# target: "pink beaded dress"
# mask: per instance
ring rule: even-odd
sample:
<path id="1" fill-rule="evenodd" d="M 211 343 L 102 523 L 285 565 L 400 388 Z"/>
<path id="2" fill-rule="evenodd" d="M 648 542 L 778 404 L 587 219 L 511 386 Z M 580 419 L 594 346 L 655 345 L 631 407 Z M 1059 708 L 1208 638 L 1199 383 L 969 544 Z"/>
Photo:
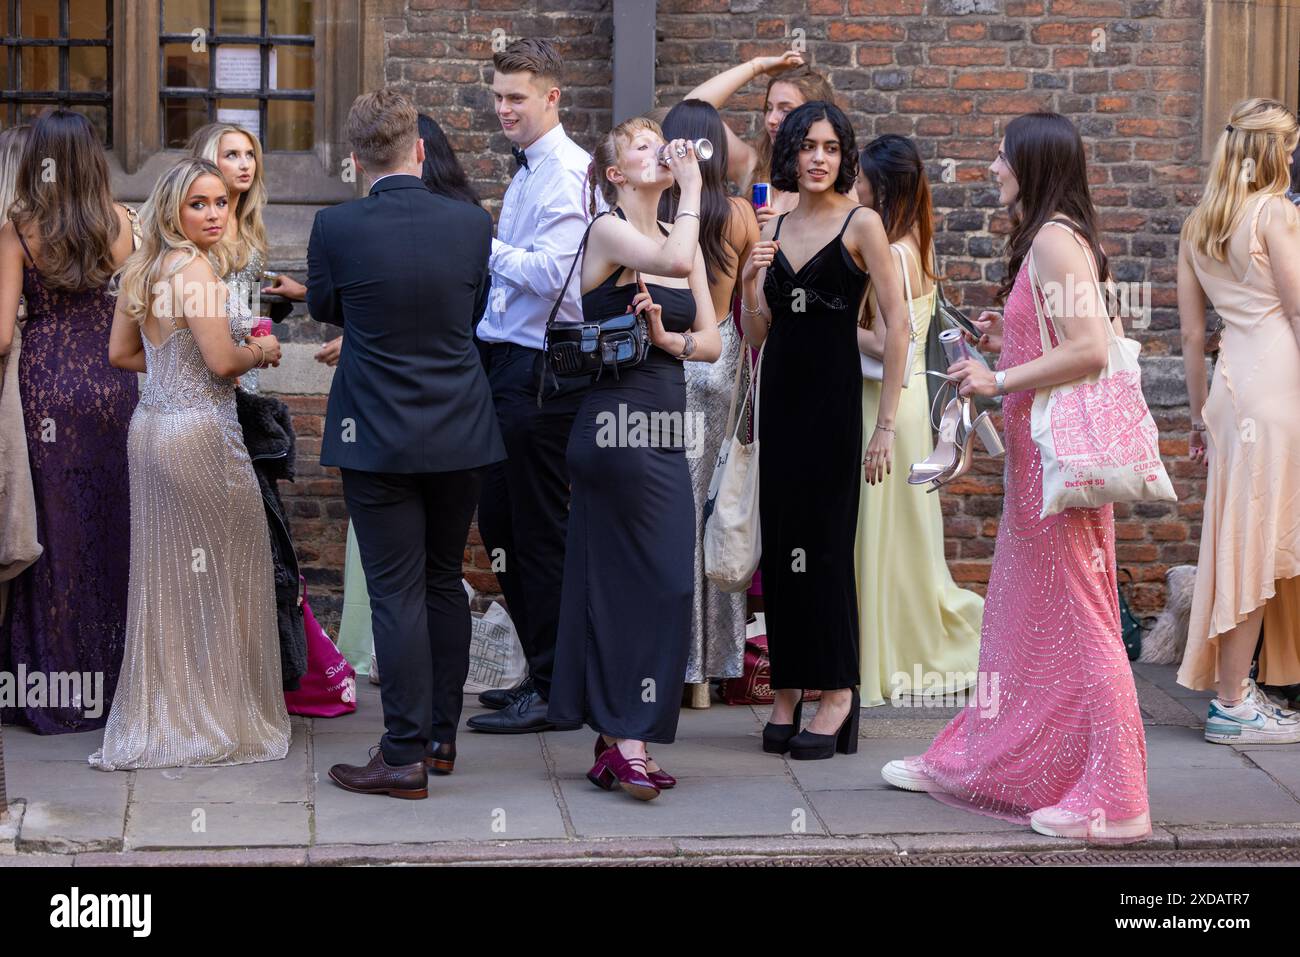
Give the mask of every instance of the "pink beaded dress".
<path id="1" fill-rule="evenodd" d="M 1042 520 L 1041 457 L 1029 431 L 1033 391 L 1007 393 L 1003 403 L 1003 429 L 1006 448 L 1004 509 L 995 546 L 981 632 L 978 689 L 962 712 L 943 729 L 923 756 L 905 760 L 910 769 L 926 773 L 944 790 L 929 792 L 941 802 L 1023 825 L 1037 809 L 1053 807 L 1086 817 L 1088 839 L 1104 842 L 1141 839 L 1128 829 L 1123 837 L 1107 836 L 1106 821 L 1143 821 L 1148 812 L 1145 736 L 1131 670 L 1122 641 L 1118 608 L 1112 507 L 1072 508 Z M 997 368 L 1004 369 L 1033 360 L 1043 354 L 1026 262 L 1019 271 L 1004 312 L 1004 342 Z"/>

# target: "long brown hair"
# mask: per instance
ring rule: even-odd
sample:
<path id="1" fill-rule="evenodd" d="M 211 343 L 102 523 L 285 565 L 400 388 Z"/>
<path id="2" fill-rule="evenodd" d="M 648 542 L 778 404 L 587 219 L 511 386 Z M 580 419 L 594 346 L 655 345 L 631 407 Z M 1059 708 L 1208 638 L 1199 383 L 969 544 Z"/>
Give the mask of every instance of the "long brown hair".
<path id="1" fill-rule="evenodd" d="M 727 233 L 735 208 L 728 196 L 725 181 L 728 158 L 728 150 L 723 123 L 716 109 L 709 103 L 696 99 L 686 99 L 669 110 L 663 121 L 663 135 L 666 140 L 706 138 L 715 145 L 711 159 L 698 161 L 702 180 L 700 215 L 699 244 L 703 254 L 708 284 L 715 285 L 736 267 L 739 254 L 727 241 Z M 675 184 L 661 196 L 658 212 L 659 218 L 667 223 L 676 219 L 681 189 Z"/>
<path id="2" fill-rule="evenodd" d="M 55 109 L 38 117 L 33 123 L 19 165 L 15 187 L 15 199 L 7 215 L 20 233 L 33 228 L 40 240 L 41 280 L 50 289 L 74 293 L 104 286 L 116 270 L 112 249 L 122 227 L 112 199 L 107 161 L 92 124 L 85 116 L 70 110 Z"/>
<path id="3" fill-rule="evenodd" d="M 921 157 L 912 140 L 897 134 L 883 134 L 870 142 L 862 149 L 859 159 L 860 172 L 871 184 L 875 211 L 880 215 L 889 241 L 893 243 L 910 234 L 913 228 L 917 229 L 922 271 L 930 280 L 938 280 L 932 263 L 933 217 L 931 193 Z"/>
<path id="4" fill-rule="evenodd" d="M 1038 231 L 1048 220 L 1062 214 L 1074 222 L 1091 250 L 1097 266 L 1099 280 L 1104 284 L 1109 278 L 1107 258 L 1100 244 L 1096 213 L 1090 196 L 1084 147 L 1076 127 L 1062 115 L 1050 112 L 1023 114 L 1012 120 L 1004 131 L 1004 151 L 1007 162 L 1019 185 L 1019 195 L 1011 210 L 1012 227 L 1007 243 L 1009 262 L 1007 273 L 998 291 L 998 299 L 1004 302 L 1014 285 L 1016 277 Z"/>
<path id="5" fill-rule="evenodd" d="M 778 83 L 788 83 L 799 89 L 805 103 L 813 101 L 835 102 L 833 89 L 825 77 L 805 65 L 773 77 L 769 81 L 765 92 L 763 109 L 764 115 L 768 111 L 772 86 Z M 750 182 L 743 185 L 746 192 L 756 182 L 770 182 L 770 175 L 773 144 L 764 126 L 760 132 L 754 147 L 758 156 Z"/>

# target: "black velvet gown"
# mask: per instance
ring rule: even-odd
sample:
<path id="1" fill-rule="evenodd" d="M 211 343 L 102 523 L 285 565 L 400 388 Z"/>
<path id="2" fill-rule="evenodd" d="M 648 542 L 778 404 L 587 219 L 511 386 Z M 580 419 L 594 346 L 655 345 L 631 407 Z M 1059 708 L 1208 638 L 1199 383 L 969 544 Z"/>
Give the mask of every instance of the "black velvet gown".
<path id="1" fill-rule="evenodd" d="M 584 724 L 608 736 L 669 744 L 675 737 L 691 634 L 694 580 L 695 508 L 686 451 L 688 441 L 683 363 L 653 346 L 643 363 L 615 377 L 608 369 L 589 390 L 576 416 L 567 451 L 571 493 L 555 664 L 548 712 L 551 720 L 560 725 Z M 638 290 L 635 282 L 615 285 L 622 267 L 581 298 L 585 318 L 594 321 L 625 312 Z M 646 283 L 668 331 L 685 333 L 695 321 L 695 302 L 691 290 Z"/>
<path id="2" fill-rule="evenodd" d="M 759 401 L 761 564 L 772 687 L 779 689 L 836 689 L 856 687 L 859 681 L 858 628 L 855 546 L 862 454 L 861 378 L 856 329 L 867 278 L 842 243 L 843 232 L 859 206 L 847 215 L 839 234 L 817 252 L 795 273 L 781 251 L 767 271 L 764 290 L 773 319 L 763 352 Z M 780 237 L 781 220 L 772 238 Z"/>

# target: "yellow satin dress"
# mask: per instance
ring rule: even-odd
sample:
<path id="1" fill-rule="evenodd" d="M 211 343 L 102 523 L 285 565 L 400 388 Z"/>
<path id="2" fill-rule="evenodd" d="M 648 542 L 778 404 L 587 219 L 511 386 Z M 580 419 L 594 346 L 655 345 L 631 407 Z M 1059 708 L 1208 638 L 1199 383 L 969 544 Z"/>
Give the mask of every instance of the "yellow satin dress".
<path id="1" fill-rule="evenodd" d="M 955 585 L 945 559 L 943 519 L 938 494 L 906 483 L 910 465 L 929 456 L 933 450 L 926 376 L 913 374 L 925 369 L 925 342 L 934 308 L 934 289 L 910 302 L 912 323 L 917 346 L 906 389 L 902 389 L 896 417 L 892 472 L 877 486 L 861 481 L 856 549 L 860 640 L 861 702 L 864 707 L 884 705 L 894 696 L 915 694 L 942 695 L 975 686 L 984 598 Z M 862 392 L 864 448 L 874 430 L 882 383 L 864 378 Z M 867 308 L 875 312 L 874 295 L 869 295 Z"/>

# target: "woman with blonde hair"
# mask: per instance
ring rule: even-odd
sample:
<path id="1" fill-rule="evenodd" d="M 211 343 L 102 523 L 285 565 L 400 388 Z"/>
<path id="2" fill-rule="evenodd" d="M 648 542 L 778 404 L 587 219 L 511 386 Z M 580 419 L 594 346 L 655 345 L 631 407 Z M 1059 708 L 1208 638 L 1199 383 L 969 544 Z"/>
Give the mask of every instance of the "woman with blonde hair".
<path id="1" fill-rule="evenodd" d="M 204 125 L 194 132 L 187 144 L 187 152 L 193 157 L 206 160 L 220 169 L 233 202 L 221 246 L 214 253 L 214 260 L 224 264 L 223 280 L 253 311 L 259 300 L 254 294 L 266 275 L 268 243 L 263 214 L 268 201 L 262 149 L 257 137 L 238 125 L 218 122 Z M 305 288 L 285 276 L 286 281 L 276 280 L 280 292 L 293 298 L 305 298 Z M 255 370 L 240 378 L 239 386 L 247 391 L 257 392 L 258 376 Z M 302 296 L 290 295 L 300 289 Z"/>
<path id="2" fill-rule="evenodd" d="M 1190 459 L 1208 465 L 1199 560 L 1187 644 L 1178 676 L 1179 684 L 1198 690 L 1216 688 L 1205 725 L 1205 740 L 1215 743 L 1300 743 L 1300 714 L 1279 708 L 1250 679 L 1251 662 L 1270 600 L 1300 573 L 1300 399 L 1300 216 L 1286 195 L 1290 182 L 1290 161 L 1300 136 L 1296 115 L 1276 100 L 1253 98 L 1236 105 L 1216 144 L 1204 195 L 1183 226 L 1178 266 L 1178 295 L 1182 344 L 1191 413 Z M 1260 655 L 1259 681 L 1277 686 L 1300 682 L 1300 644 L 1294 631 L 1267 627 Z M 1222 339 L 1213 384 L 1207 392 L 1204 352 L 1206 299 L 1223 321 Z"/>
<path id="3" fill-rule="evenodd" d="M 108 356 L 116 367 L 148 374 L 127 436 L 130 467 L 130 572 L 126 648 L 121 678 L 101 748 L 89 762 L 103 770 L 234 764 L 283 758 L 288 751 L 289 725 L 283 694 L 270 545 L 260 492 L 236 415 L 234 379 L 252 369 L 279 362 L 280 348 L 274 335 L 246 339 L 248 307 L 231 291 L 210 258 L 227 230 L 228 191 L 220 169 L 207 161 L 185 157 L 162 175 L 141 212 L 144 242 L 122 270 Z"/>
<path id="4" fill-rule="evenodd" d="M 91 123 L 79 113 L 56 108 L 34 121 L 16 173 L 15 197 L 0 235 L 0 356 L 9 353 L 14 340 L 20 294 L 27 308 L 17 372 L 36 513 L 36 534 L 44 549 L 40 558 L 13 581 L 6 621 L 0 624 L 0 672 L 102 674 L 102 692 L 93 703 L 89 697 L 1 710 L 4 722 L 23 722 L 43 735 L 99 729 L 116 686 L 125 635 L 127 574 L 118 557 L 129 528 L 129 514 L 119 494 L 127 479 L 126 433 L 137 394 L 136 377 L 111 367 L 106 359 L 113 305 L 107 284 L 133 247 L 130 213 L 112 200 L 107 159 Z"/>
<path id="5" fill-rule="evenodd" d="M 729 156 L 727 174 L 747 198 L 755 182 L 771 184 L 773 144 L 783 121 L 791 111 L 810 101 L 834 102 L 834 93 L 827 79 L 806 65 L 801 53 L 791 50 L 777 56 L 755 57 L 704 82 L 687 94 L 686 99 L 700 99 L 721 110 L 738 91 L 761 75 L 768 77 L 763 106 L 763 131 L 752 143 L 746 143 L 724 124 Z M 774 216 L 795 209 L 799 193 L 784 191 L 771 187 L 769 204 L 756 210 L 760 230 Z"/>

